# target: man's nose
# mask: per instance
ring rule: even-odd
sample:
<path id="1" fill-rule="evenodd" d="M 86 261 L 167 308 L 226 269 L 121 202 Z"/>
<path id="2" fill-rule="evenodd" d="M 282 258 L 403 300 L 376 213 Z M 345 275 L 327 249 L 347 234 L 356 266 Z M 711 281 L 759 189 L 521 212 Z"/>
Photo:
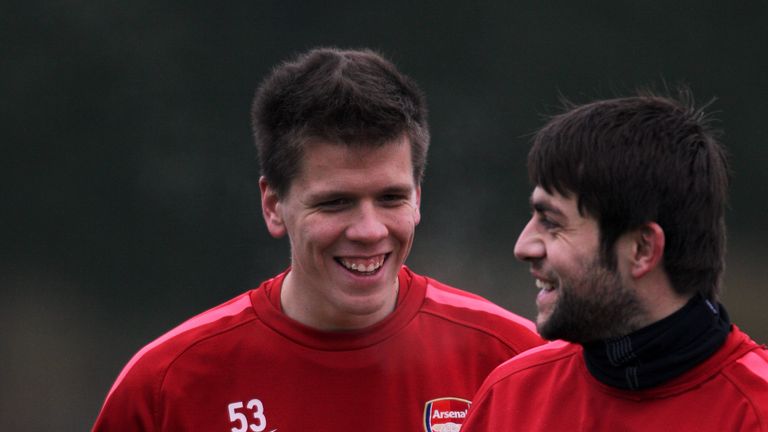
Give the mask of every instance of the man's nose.
<path id="1" fill-rule="evenodd" d="M 532 218 L 523 229 L 518 238 L 514 248 L 514 253 L 517 259 L 524 261 L 539 259 L 544 257 L 546 252 L 545 247 L 536 229 L 535 220 Z"/>
<path id="2" fill-rule="evenodd" d="M 388 229 L 384 221 L 380 211 L 373 203 L 369 203 L 363 202 L 356 213 L 352 222 L 348 227 L 346 231 L 346 235 L 350 240 L 359 242 L 370 243 L 378 241 L 384 238 L 388 235 Z"/>

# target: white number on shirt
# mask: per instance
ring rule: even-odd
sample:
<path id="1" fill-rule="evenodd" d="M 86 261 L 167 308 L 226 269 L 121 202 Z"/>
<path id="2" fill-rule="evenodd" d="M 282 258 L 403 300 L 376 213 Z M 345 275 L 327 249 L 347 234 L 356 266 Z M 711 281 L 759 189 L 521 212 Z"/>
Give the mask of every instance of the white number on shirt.
<path id="1" fill-rule="evenodd" d="M 231 432 L 245 432 L 249 429 L 253 432 L 261 432 L 265 430 L 266 426 L 266 418 L 264 414 L 263 403 L 258 399 L 251 399 L 245 406 L 247 412 L 250 412 L 255 422 L 250 424 L 246 413 L 237 410 L 243 410 L 244 404 L 243 402 L 233 402 L 228 405 L 228 409 L 230 421 L 234 423 L 239 423 L 238 427 L 232 427 Z"/>

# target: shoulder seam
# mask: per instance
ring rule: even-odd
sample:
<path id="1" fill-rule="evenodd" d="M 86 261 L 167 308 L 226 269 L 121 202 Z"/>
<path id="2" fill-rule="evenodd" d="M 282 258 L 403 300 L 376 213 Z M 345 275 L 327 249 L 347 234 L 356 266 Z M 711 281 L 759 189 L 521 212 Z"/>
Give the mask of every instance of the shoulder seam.
<path id="1" fill-rule="evenodd" d="M 464 308 L 479 314 L 484 314 L 498 319 L 503 320 L 521 331 L 529 334 L 533 337 L 540 338 L 533 328 L 533 324 L 526 318 L 516 314 L 476 294 L 463 291 L 443 284 L 428 278 L 424 302 L 429 301 L 446 307 L 460 309 Z M 418 312 L 433 316 L 486 334 L 502 343 L 514 351 L 515 355 L 531 348 L 531 346 L 517 346 L 516 342 L 507 338 L 503 337 L 501 333 L 492 328 L 481 326 L 471 321 L 458 318 L 439 309 L 426 308 L 422 307 Z M 437 298 L 430 295 L 436 292 L 448 296 L 452 296 L 472 302 L 478 302 L 480 306 L 465 305 L 450 302 L 449 300 Z"/>
<path id="2" fill-rule="evenodd" d="M 487 335 L 498 341 L 510 349 L 513 353 L 514 356 L 530 348 L 516 347 L 508 338 L 504 338 L 492 330 L 483 327 L 473 323 L 457 319 L 437 312 L 424 310 L 422 308 L 419 313 L 433 316 L 440 319 L 447 321 L 455 325 L 469 328 Z M 508 321 L 512 324 L 524 331 L 531 332 L 526 327 L 513 321 Z"/>
<path id="3" fill-rule="evenodd" d="M 172 367 L 179 359 L 182 356 L 191 349 L 201 343 L 230 331 L 259 319 L 256 315 L 237 323 L 205 337 L 194 341 L 179 351 L 165 367 L 157 389 L 156 400 L 159 400 L 162 392 L 167 375 Z M 159 412 L 155 412 L 152 416 L 155 418 L 156 426 L 160 428 L 159 417 Z M 152 405 L 157 411 L 159 404 L 156 403 Z"/>
<path id="4" fill-rule="evenodd" d="M 481 296 L 447 285 L 441 283 L 437 281 L 427 278 L 428 281 L 425 294 L 425 298 L 440 304 L 444 304 L 452 307 L 463 308 L 498 316 L 526 328 L 535 334 L 535 326 L 530 320 L 500 306 Z M 455 303 L 451 301 L 456 299 L 460 299 Z"/>
<path id="5" fill-rule="evenodd" d="M 760 425 L 760 430 L 766 430 L 766 426 L 763 422 L 763 418 L 759 415 L 759 411 L 757 408 L 758 404 L 754 401 L 750 395 L 744 391 L 735 378 L 730 369 L 738 362 L 735 362 L 720 370 L 723 376 L 733 387 L 749 404 L 751 410 Z M 756 348 L 748 351 L 744 356 L 751 354 L 754 354 L 754 350 L 760 347 L 754 347 Z"/>
<path id="6" fill-rule="evenodd" d="M 511 371 L 505 371 L 505 375 L 496 378 L 491 385 L 495 385 L 511 376 L 530 369 L 536 368 L 555 362 L 559 361 L 572 356 L 578 354 L 578 350 L 568 350 L 568 351 L 557 353 L 551 358 L 544 360 L 540 360 L 535 363 L 523 366 L 516 367 Z M 530 355 L 536 354 L 532 352 L 522 357 L 513 357 L 506 362 L 499 366 L 499 368 L 516 363 L 523 362 L 530 358 Z M 549 343 L 531 349 L 534 350 L 544 349 Z"/>

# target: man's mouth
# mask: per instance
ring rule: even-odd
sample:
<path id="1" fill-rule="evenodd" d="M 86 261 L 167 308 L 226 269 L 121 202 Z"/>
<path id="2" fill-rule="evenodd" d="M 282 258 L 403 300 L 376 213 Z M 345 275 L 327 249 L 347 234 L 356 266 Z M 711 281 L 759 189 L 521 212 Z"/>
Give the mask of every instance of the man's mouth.
<path id="1" fill-rule="evenodd" d="M 372 257 L 337 257 L 336 261 L 349 271 L 361 275 L 370 275 L 375 273 L 382 267 L 388 256 L 388 254 L 385 254 Z"/>
<path id="2" fill-rule="evenodd" d="M 537 278 L 535 281 L 535 286 L 545 292 L 549 292 L 554 290 L 555 288 L 555 284 L 551 282 L 546 281 Z"/>

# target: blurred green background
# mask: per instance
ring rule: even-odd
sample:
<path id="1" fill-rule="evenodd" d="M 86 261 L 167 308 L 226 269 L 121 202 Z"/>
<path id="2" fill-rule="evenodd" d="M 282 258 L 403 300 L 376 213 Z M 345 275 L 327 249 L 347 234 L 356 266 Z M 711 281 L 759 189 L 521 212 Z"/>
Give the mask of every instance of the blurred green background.
<path id="1" fill-rule="evenodd" d="M 525 160 L 530 136 L 563 95 L 579 102 L 626 93 L 641 85 L 688 83 L 702 103 L 716 96 L 715 109 L 732 155 L 733 180 L 724 300 L 734 321 L 760 342 L 768 341 L 767 297 L 763 293 L 763 259 L 768 256 L 766 146 L 768 107 L 767 4 L 762 1 L 539 1 L 314 2 L 278 1 L 183 2 L 74 0 L 10 2 L 0 4 L 2 144 L 2 243 L 0 313 L 0 430 L 85 430 L 90 427 L 113 380 L 133 353 L 146 343 L 187 318 L 251 288 L 288 265 L 288 243 L 269 238 L 261 218 L 257 183 L 258 173 L 249 129 L 249 107 L 255 87 L 276 62 L 317 45 L 377 48 L 418 81 L 429 97 L 433 138 L 416 243 L 408 263 L 414 270 L 481 294 L 518 313 L 533 319 L 535 290 L 524 265 L 514 260 L 512 246 L 528 216 Z"/>

